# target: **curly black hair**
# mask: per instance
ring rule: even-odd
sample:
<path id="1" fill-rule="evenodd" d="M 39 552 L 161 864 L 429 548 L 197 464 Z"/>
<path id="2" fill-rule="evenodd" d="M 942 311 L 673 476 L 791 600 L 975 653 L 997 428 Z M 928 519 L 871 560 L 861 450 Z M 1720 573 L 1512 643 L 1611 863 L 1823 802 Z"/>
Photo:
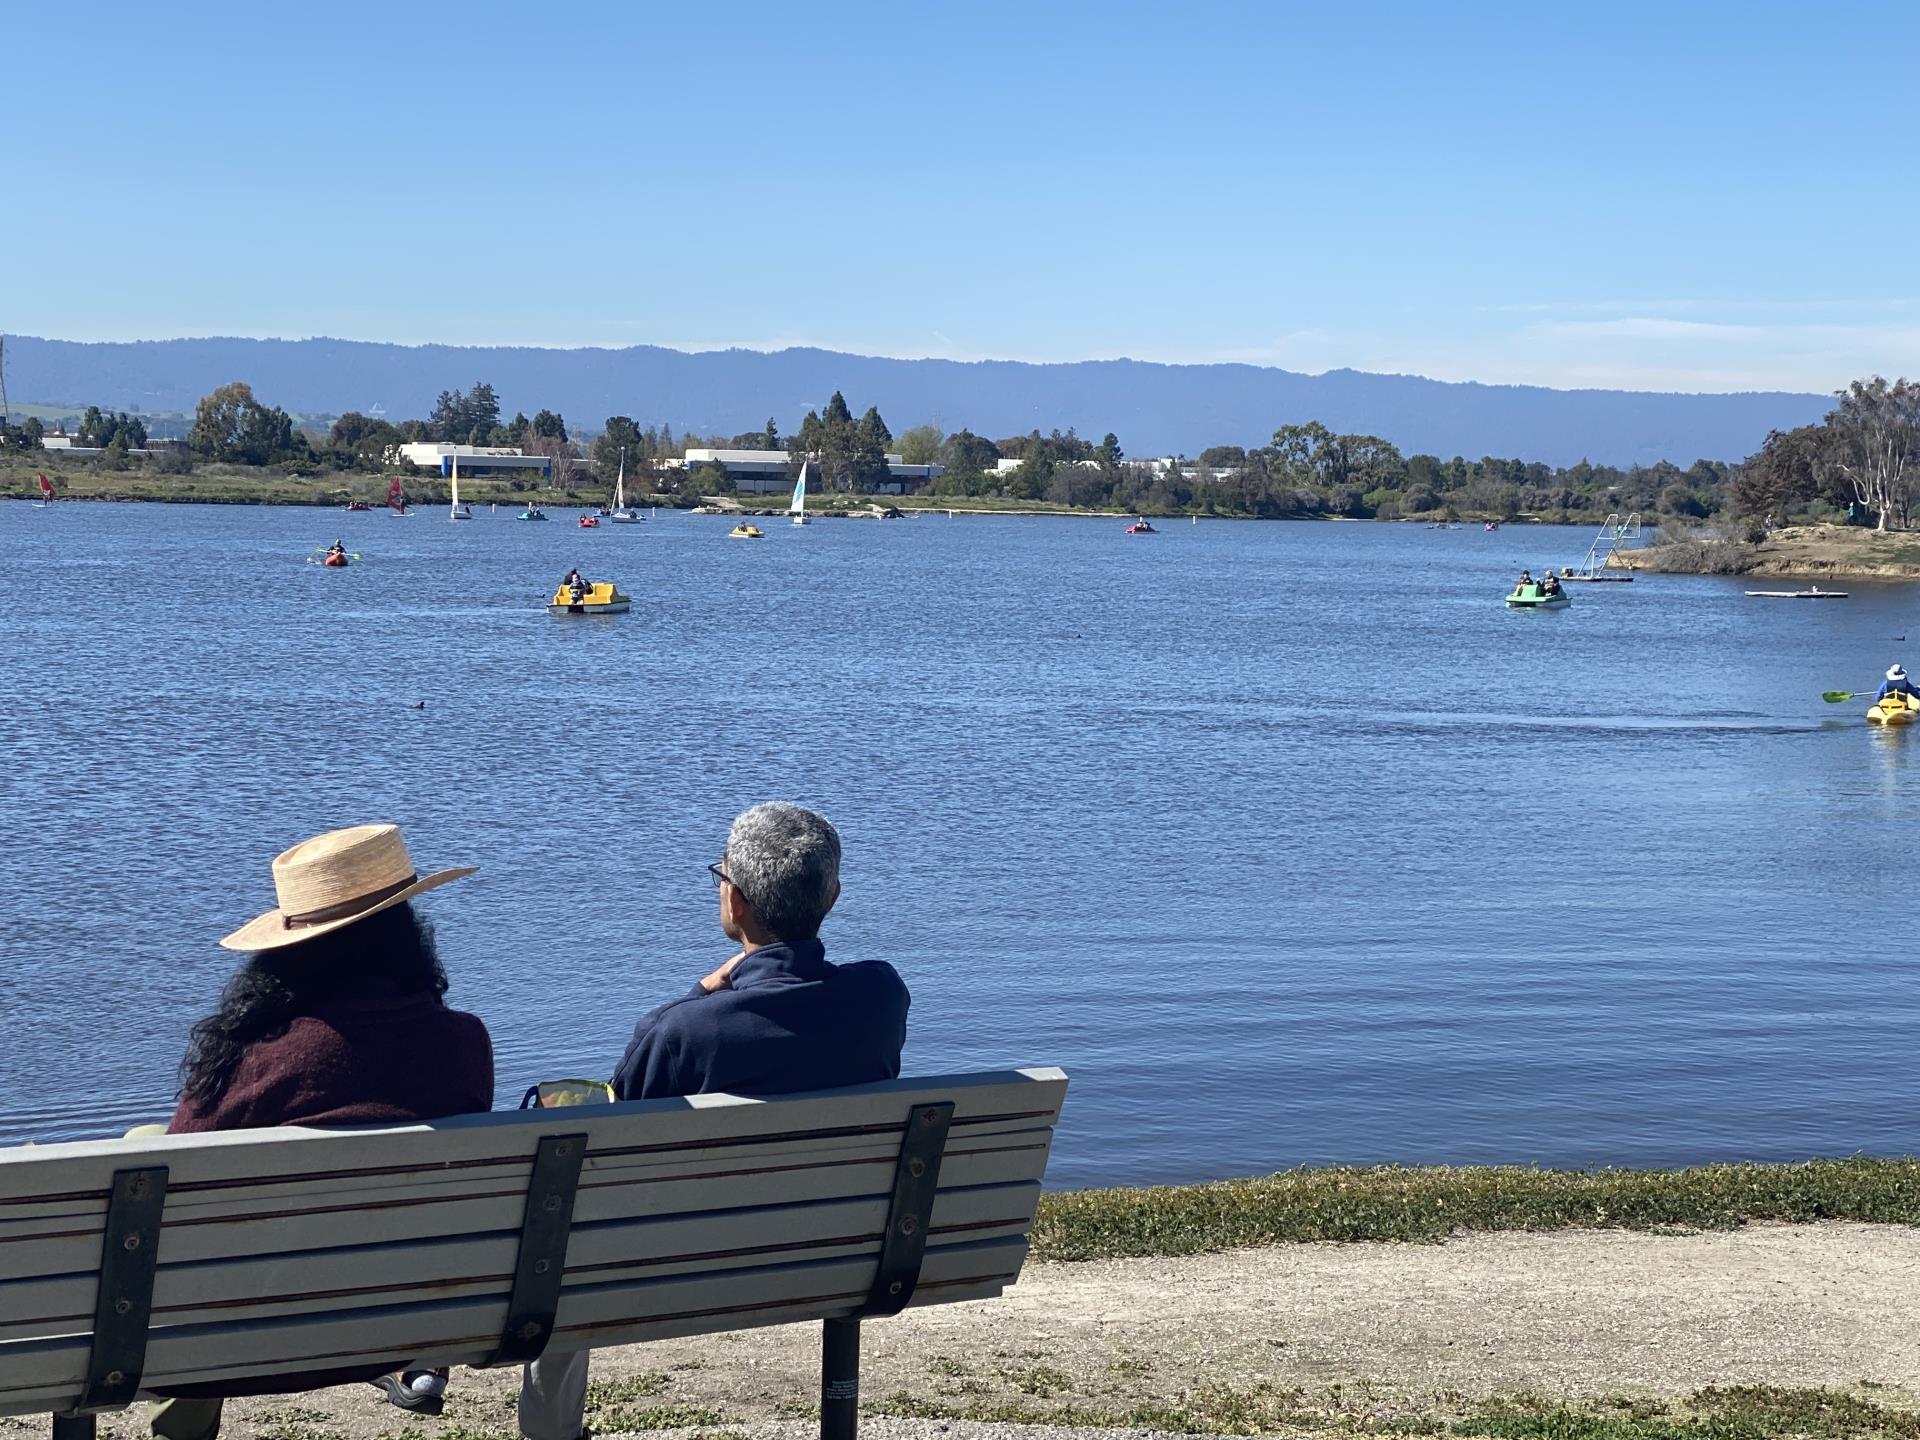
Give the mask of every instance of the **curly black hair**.
<path id="1" fill-rule="evenodd" d="M 218 1010 L 194 1024 L 180 1070 L 180 1097 L 204 1106 L 219 1102 L 249 1047 L 282 1034 L 295 1019 L 328 1000 L 445 993 L 449 985 L 437 953 L 431 925 L 404 902 L 349 925 L 294 945 L 250 954 L 222 992 Z"/>

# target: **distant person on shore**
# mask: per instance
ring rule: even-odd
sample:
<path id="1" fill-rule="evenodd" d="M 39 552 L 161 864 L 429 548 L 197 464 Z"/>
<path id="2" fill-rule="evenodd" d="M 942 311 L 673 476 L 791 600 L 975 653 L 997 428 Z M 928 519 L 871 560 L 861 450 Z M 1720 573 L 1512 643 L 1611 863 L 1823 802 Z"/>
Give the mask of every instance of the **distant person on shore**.
<path id="1" fill-rule="evenodd" d="M 1884 682 L 1878 693 L 1877 699 L 1885 699 L 1895 695 L 1901 695 L 1914 700 L 1920 700 L 1920 691 L 1916 691 L 1903 667 L 1897 663 L 1888 669 Z"/>
<path id="2" fill-rule="evenodd" d="M 721 931 L 741 948 L 683 995 L 642 1018 L 611 1082 L 619 1100 L 632 1100 L 720 1092 L 769 1095 L 856 1085 L 899 1076 L 910 996 L 896 970 L 883 960 L 830 964 L 817 932 L 840 895 L 841 841 L 825 817 L 790 804 L 756 805 L 733 821 L 721 860 L 707 867 L 718 889 L 718 918 Z M 581 1440 L 589 1356 L 582 1350 L 535 1361 L 526 1368 L 518 1409 L 519 1429 L 530 1440 Z"/>
<path id="3" fill-rule="evenodd" d="M 271 864 L 278 905 L 219 942 L 248 956 L 224 989 L 217 1009 L 194 1025 L 181 1070 L 181 1091 L 168 1133 L 238 1130 L 289 1124 L 397 1123 L 488 1111 L 493 1101 L 494 1075 L 491 1039 L 480 1019 L 445 1006 L 448 985 L 429 924 L 412 908 L 413 897 L 475 872 L 464 867 L 419 876 L 398 829 L 382 823 L 326 832 L 282 852 Z M 426 1372 L 378 1376 L 358 1368 L 250 1383 L 246 1379 L 200 1387 L 152 1407 L 151 1431 L 165 1440 L 212 1440 L 219 1430 L 223 1396 L 300 1391 L 359 1381 L 375 1383 L 400 1407 L 439 1415 L 445 1376 Z"/>

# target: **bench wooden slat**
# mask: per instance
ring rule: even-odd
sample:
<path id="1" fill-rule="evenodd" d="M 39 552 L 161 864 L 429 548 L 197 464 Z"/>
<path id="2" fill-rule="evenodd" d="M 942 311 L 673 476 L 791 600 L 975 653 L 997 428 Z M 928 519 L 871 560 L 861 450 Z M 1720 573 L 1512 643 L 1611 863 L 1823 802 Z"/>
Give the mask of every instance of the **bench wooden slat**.
<path id="1" fill-rule="evenodd" d="M 357 1306 L 403 1303 L 428 1286 L 449 1299 L 508 1293 L 515 1258 L 517 1232 L 396 1244 L 368 1239 L 355 1248 L 263 1255 L 234 1261 L 162 1265 L 156 1279 L 151 1313 L 154 1327 L 300 1313 L 326 1297 Z M 653 1276 L 750 1268 L 793 1260 L 845 1257 L 873 1250 L 886 1220 L 888 1199 L 883 1195 L 768 1211 L 779 1219 L 776 1235 L 762 1235 L 756 1210 L 575 1225 L 567 1256 L 567 1276 L 583 1284 L 628 1274 Z M 1038 1199 L 1038 1181 L 942 1190 L 935 1202 L 929 1234 L 934 1244 L 1026 1234 Z M 92 1315 L 96 1277 L 90 1272 L 0 1282 L 0 1341 L 43 1335 L 58 1326 L 84 1330 Z"/>
<path id="2" fill-rule="evenodd" d="M 169 1196 L 168 1215 L 177 1221 L 324 1207 L 346 1198 L 357 1205 L 402 1204 L 491 1190 L 525 1191 L 533 1146 L 523 1135 L 515 1147 L 484 1165 L 452 1170 L 429 1166 L 369 1178 L 352 1169 L 337 1173 L 309 1173 L 292 1180 L 243 1181 L 230 1184 L 191 1182 Z M 583 1188 L 654 1177 L 667 1178 L 758 1167 L 781 1174 L 794 1164 L 821 1165 L 865 1159 L 877 1163 L 897 1153 L 899 1125 L 892 1130 L 827 1142 L 773 1137 L 751 1146 L 688 1147 L 666 1155 L 590 1152 L 583 1170 Z M 0 1206 L 0 1243 L 52 1234 L 105 1218 L 105 1191 L 48 1200 L 19 1199 Z M 954 1128 L 948 1153 L 985 1148 L 1012 1135 L 1047 1136 L 1051 1127 L 1032 1118 L 980 1118 Z M 171 1137 L 169 1145 L 186 1145 L 192 1137 Z M 301 1132 L 336 1135 L 353 1132 Z"/>
<path id="3" fill-rule="evenodd" d="M 161 1269 L 187 1262 L 365 1243 L 370 1225 L 392 1241 L 431 1239 L 454 1235 L 518 1232 L 529 1168 L 524 1164 L 517 1187 L 501 1187 L 487 1197 L 420 1203 L 417 1197 L 346 1209 L 348 1192 L 334 1191 L 324 1205 L 255 1217 L 243 1210 L 236 1218 L 176 1216 L 169 1206 L 161 1237 Z M 710 1212 L 765 1203 L 767 1190 L 748 1173 L 635 1184 L 584 1176 L 575 1209 L 575 1226 L 644 1216 Z M 1027 1131 L 1016 1137 L 990 1137 L 984 1153 L 963 1150 L 947 1157 L 942 1189 L 1036 1180 L 1045 1170 L 1048 1133 Z M 0 1272 L 22 1277 L 90 1272 L 99 1260 L 99 1224 L 90 1229 L 68 1228 L 56 1237 L 37 1236 L 31 1244 L 0 1242 Z M 867 1163 L 787 1171 L 777 1176 L 780 1199 L 797 1204 L 883 1193 L 892 1183 L 891 1157 L 868 1156 Z"/>
<path id="4" fill-rule="evenodd" d="M 601 1151 L 629 1148 L 636 1154 L 662 1154 L 685 1147 L 710 1148 L 768 1138 L 847 1135 L 863 1128 L 898 1134 L 904 1109 L 916 1097 L 954 1100 L 956 1140 L 971 1121 L 1029 1113 L 1038 1123 L 1051 1123 L 1064 1095 L 1065 1076 L 1057 1070 L 1035 1070 L 897 1080 L 855 1090 L 762 1100 L 720 1094 L 560 1110 L 497 1112 L 412 1125 L 327 1130 L 296 1127 L 124 1140 L 69 1142 L 0 1152 L 0 1216 L 17 1204 L 81 1193 L 104 1199 L 116 1169 L 163 1163 L 180 1171 L 168 1194 L 190 1195 L 196 1185 L 261 1183 L 359 1171 L 371 1178 L 479 1165 L 533 1152 L 529 1133 L 546 1133 L 575 1116 L 589 1116 Z M 423 1155 L 421 1141 L 432 1136 L 432 1156 Z"/>
<path id="5" fill-rule="evenodd" d="M 424 1301 L 361 1311 L 347 1310 L 247 1324 L 174 1326 L 151 1333 L 144 1384 L 154 1389 L 310 1369 L 345 1368 L 405 1359 L 427 1364 L 478 1364 L 491 1355 L 507 1312 L 504 1296 L 497 1300 Z M 799 1263 L 742 1271 L 614 1282 L 566 1289 L 559 1308 L 554 1351 L 849 1314 L 863 1301 L 877 1267 L 877 1256 Z M 28 1413 L 60 1407 L 78 1394 L 86 1361 L 87 1337 L 0 1343 L 0 1413 Z M 959 1297 L 942 1292 L 964 1288 L 969 1298 L 997 1293 L 1016 1276 L 1027 1249 L 1023 1238 L 928 1248 L 915 1305 Z"/>

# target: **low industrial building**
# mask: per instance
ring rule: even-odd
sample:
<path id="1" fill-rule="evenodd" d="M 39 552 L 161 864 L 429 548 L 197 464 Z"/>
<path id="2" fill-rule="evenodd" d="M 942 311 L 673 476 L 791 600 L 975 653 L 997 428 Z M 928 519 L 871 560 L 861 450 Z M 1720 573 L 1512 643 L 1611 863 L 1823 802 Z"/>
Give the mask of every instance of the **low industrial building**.
<path id="1" fill-rule="evenodd" d="M 398 445 L 389 452 L 389 461 L 404 461 L 420 468 L 437 471 L 443 478 L 451 477 L 456 457 L 462 478 L 479 478 L 536 471 L 544 478 L 552 478 L 552 461 L 549 457 L 525 454 L 518 448 L 475 446 L 438 442 L 415 442 Z"/>
<path id="2" fill-rule="evenodd" d="M 706 465 L 717 465 L 725 471 L 741 494 L 772 494 L 789 490 L 795 481 L 788 452 L 783 450 L 745 450 L 699 447 L 686 449 L 684 464 L 690 468 Z M 907 494 L 920 490 L 944 473 L 944 467 L 937 465 L 908 465 L 896 453 L 886 457 L 890 473 L 889 480 L 873 486 L 870 493 Z"/>

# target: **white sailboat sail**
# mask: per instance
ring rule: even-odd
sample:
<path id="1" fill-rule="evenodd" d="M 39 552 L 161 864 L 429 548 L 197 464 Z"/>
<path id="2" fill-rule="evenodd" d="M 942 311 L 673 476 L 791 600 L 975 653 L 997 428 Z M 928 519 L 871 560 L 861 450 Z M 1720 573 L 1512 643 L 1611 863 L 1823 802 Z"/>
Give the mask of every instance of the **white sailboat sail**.
<path id="1" fill-rule="evenodd" d="M 628 508 L 624 494 L 624 447 L 620 456 L 619 469 L 617 473 L 614 506 L 609 519 L 616 523 L 638 523 L 642 518 L 638 513 Z"/>
<path id="2" fill-rule="evenodd" d="M 805 508 L 808 462 L 803 462 L 802 469 L 795 485 L 788 513 L 792 516 L 793 524 L 800 525 L 808 523 Z"/>
<path id="3" fill-rule="evenodd" d="M 452 459 L 451 484 L 451 499 L 449 519 L 453 521 L 468 520 L 472 519 L 472 513 L 460 503 L 458 473 L 458 458 L 457 453 Z"/>

